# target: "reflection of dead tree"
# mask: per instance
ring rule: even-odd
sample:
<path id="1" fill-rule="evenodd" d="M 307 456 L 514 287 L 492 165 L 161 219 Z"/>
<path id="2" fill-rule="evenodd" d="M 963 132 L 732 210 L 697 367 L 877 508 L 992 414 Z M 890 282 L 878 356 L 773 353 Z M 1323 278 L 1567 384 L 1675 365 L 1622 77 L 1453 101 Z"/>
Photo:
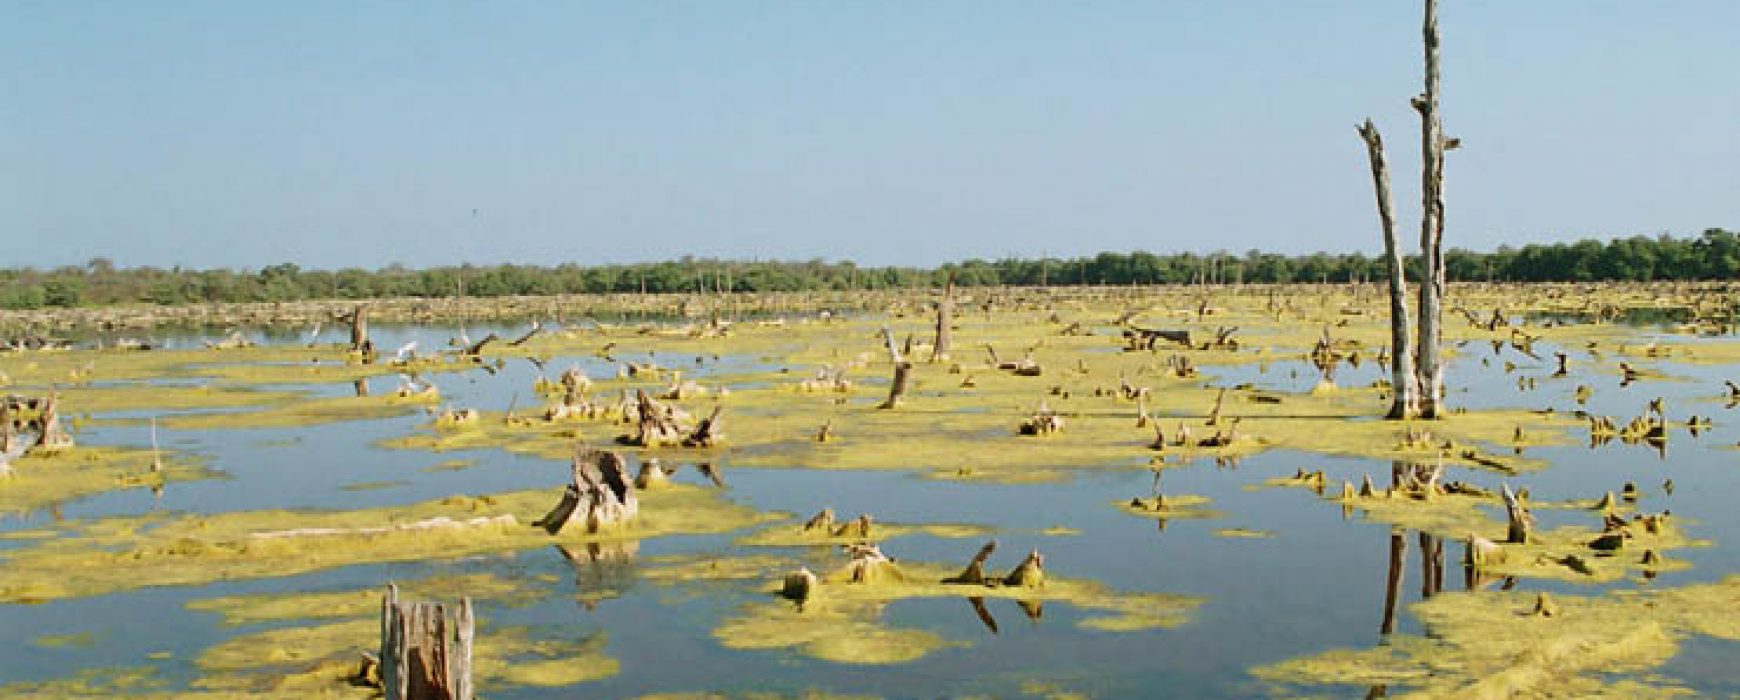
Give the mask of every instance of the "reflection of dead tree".
<path id="1" fill-rule="evenodd" d="M 1397 611 L 1404 574 L 1404 568 L 1407 545 L 1403 531 L 1397 530 L 1391 532 L 1387 576 L 1386 580 L 1384 612 L 1379 634 L 1386 636 L 1394 632 Z"/>
<path id="2" fill-rule="evenodd" d="M 594 609 L 599 599 L 606 597 L 615 597 L 635 583 L 637 576 L 634 560 L 639 550 L 639 542 L 630 540 L 616 543 L 589 542 L 583 546 L 556 545 L 557 551 L 574 570 L 576 589 L 580 592 L 582 605 L 589 609 Z"/>
<path id="3" fill-rule="evenodd" d="M 552 511 L 532 524 L 545 528 L 552 535 L 557 534 L 571 522 L 578 522 L 587 534 L 625 526 L 638 515 L 638 501 L 623 458 L 613 452 L 580 448 L 572 460 L 572 481 L 565 489 L 562 499 Z"/>

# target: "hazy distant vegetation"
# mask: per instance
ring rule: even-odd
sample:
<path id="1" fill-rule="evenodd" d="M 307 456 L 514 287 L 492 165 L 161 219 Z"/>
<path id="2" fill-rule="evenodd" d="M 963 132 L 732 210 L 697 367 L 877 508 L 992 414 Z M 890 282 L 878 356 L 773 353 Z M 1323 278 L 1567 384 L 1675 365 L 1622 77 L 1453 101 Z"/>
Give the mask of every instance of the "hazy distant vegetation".
<path id="1" fill-rule="evenodd" d="M 0 309 L 23 309 L 135 303 L 257 302 L 350 298 L 535 295 L 577 293 L 847 290 L 940 285 L 952 271 L 960 285 L 1185 284 L 1203 281 L 1229 283 L 1310 283 L 1384 279 L 1382 257 L 1359 254 L 1280 255 L 1252 250 L 1244 254 L 1198 254 L 1106 253 L 1074 259 L 971 260 L 934 267 L 861 267 L 849 262 L 750 262 L 689 258 L 669 262 L 617 265 L 469 265 L 415 270 L 396 265 L 381 269 L 308 270 L 287 262 L 256 270 L 117 268 L 107 258 L 50 270 L 15 268 L 0 270 Z M 1712 228 L 1695 237 L 1636 237 L 1500 248 L 1492 252 L 1448 250 L 1445 264 L 1451 281 L 1631 281 L 1731 279 L 1740 276 L 1740 238 L 1733 232 Z"/>

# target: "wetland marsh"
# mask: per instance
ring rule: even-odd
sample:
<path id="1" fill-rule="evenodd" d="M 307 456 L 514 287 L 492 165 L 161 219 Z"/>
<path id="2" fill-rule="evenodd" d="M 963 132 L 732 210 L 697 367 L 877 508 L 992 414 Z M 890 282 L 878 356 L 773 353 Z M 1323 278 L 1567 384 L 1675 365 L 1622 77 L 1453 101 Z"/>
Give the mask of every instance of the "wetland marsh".
<path id="1" fill-rule="evenodd" d="M 481 697 L 1429 697 L 1734 695 L 1740 585 L 1736 399 L 1723 382 L 1740 377 L 1728 290 L 1699 285 L 1452 285 L 1446 303 L 1447 417 L 1386 422 L 1388 322 L 1378 284 L 1276 287 L 978 288 L 956 291 L 948 357 L 933 357 L 937 291 L 745 299 L 729 295 L 625 297 L 616 316 L 543 305 L 508 319 L 455 303 L 438 318 L 376 322 L 367 364 L 335 332 L 280 325 L 140 330 L 153 349 L 117 349 L 116 336 L 72 333 L 70 347 L 0 353 L 0 392 L 19 397 L 21 421 L 38 417 L 22 398 L 52 396 L 74 446 L 18 457 L 0 491 L 0 694 L 9 697 L 372 697 L 380 691 L 354 682 L 360 652 L 378 648 L 380 597 L 389 581 L 418 598 L 476 602 L 475 674 Z M 620 453 L 633 473 L 670 473 L 639 491 L 638 515 L 620 527 L 550 533 L 532 524 L 561 498 L 577 445 Z M 704 441 L 645 439 L 636 403 L 642 394 L 689 430 L 714 415 L 717 431 Z M 1507 544 L 1504 487 L 1525 491 L 1536 529 L 1528 543 Z M 877 545 L 892 575 L 858 576 L 853 546 Z M 949 582 L 988 540 L 988 584 Z M 819 577 L 804 601 L 782 596 L 782 581 L 801 569 Z M 1011 575 L 1031 550 L 1043 553 L 1043 583 Z M 1495 542 L 1502 553 L 1465 568 L 1470 539 Z M 909 365 L 904 398 L 889 401 L 895 357 Z M 1189 339 L 1142 343 L 1140 330 L 1188 331 Z M 840 528 L 804 528 L 824 508 Z"/>

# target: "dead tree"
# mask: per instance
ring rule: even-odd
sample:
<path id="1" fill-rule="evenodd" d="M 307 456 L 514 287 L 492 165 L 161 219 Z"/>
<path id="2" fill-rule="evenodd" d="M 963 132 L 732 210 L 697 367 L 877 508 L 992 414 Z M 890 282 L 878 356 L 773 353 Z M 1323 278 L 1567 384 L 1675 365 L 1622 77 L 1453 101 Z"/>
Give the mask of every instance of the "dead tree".
<path id="1" fill-rule="evenodd" d="M 1506 508 L 1508 523 L 1507 542 L 1514 544 L 1526 544 L 1529 540 L 1533 522 L 1533 517 L 1516 493 L 1512 490 L 1508 484 L 1502 484 L 1502 496 Z"/>
<path id="2" fill-rule="evenodd" d="M 360 354 L 365 364 L 372 362 L 374 351 L 372 342 L 368 337 L 367 313 L 368 307 L 365 303 L 357 306 L 351 315 L 351 351 Z"/>
<path id="3" fill-rule="evenodd" d="M 40 427 L 38 438 L 34 445 L 33 450 L 53 451 L 72 447 L 74 443 L 72 437 L 65 432 L 58 415 L 58 395 L 52 394 L 43 400 L 40 414 L 37 422 Z"/>
<path id="4" fill-rule="evenodd" d="M 613 452 L 579 448 L 573 458 L 571 483 L 566 487 L 561 500 L 548 514 L 533 523 L 555 536 L 571 522 L 579 521 L 588 535 L 602 530 L 625 525 L 638 515 L 638 501 L 624 461 L 619 455 Z"/>
<path id="5" fill-rule="evenodd" d="M 955 273 L 950 271 L 943 297 L 938 305 L 936 325 L 931 362 L 945 361 L 948 359 L 951 342 L 952 331 L 951 327 L 955 303 L 954 298 L 954 291 Z"/>
<path id="6" fill-rule="evenodd" d="M 968 564 L 961 574 L 945 580 L 944 583 L 973 584 L 983 584 L 987 579 L 984 570 L 984 565 L 995 549 L 998 543 L 992 539 L 982 547 Z"/>
<path id="7" fill-rule="evenodd" d="M 885 342 L 894 370 L 890 385 L 890 392 L 884 403 L 878 407 L 882 409 L 892 409 L 898 407 L 904 399 L 907 390 L 909 373 L 912 367 L 911 362 L 903 358 L 895 343 L 891 330 L 885 326 L 882 331 Z"/>
<path id="8" fill-rule="evenodd" d="M 1421 248 L 1426 278 L 1422 282 L 1419 298 L 1418 363 L 1420 414 L 1428 419 L 1441 416 L 1440 402 L 1443 396 L 1443 368 L 1440 354 L 1442 337 L 1442 299 L 1445 288 L 1446 269 L 1442 253 L 1445 207 L 1443 191 L 1444 152 L 1458 143 L 1444 137 L 1439 112 L 1439 35 L 1435 0 L 1425 0 L 1423 26 L 1424 92 L 1411 101 L 1422 121 L 1422 193 Z"/>
<path id="9" fill-rule="evenodd" d="M 430 602 L 399 602 L 397 587 L 390 584 L 382 602 L 381 625 L 381 644 L 378 657 L 379 675 L 386 700 L 473 700 L 471 675 L 474 620 L 470 597 L 462 598 L 451 619 L 442 604 Z"/>
<path id="10" fill-rule="evenodd" d="M 1381 136 L 1370 118 L 1357 130 L 1366 144 L 1376 193 L 1378 212 L 1383 236 L 1389 279 L 1391 346 L 1390 361 L 1393 396 L 1388 418 L 1393 420 L 1413 417 L 1418 410 L 1417 383 L 1410 337 L 1413 323 L 1407 305 L 1407 286 L 1402 254 L 1397 244 L 1387 164 Z"/>
<path id="11" fill-rule="evenodd" d="M 698 448 L 712 447 L 721 436 L 719 429 L 719 420 L 723 405 L 716 405 L 708 417 L 700 421 L 692 432 L 683 439 L 682 443 L 685 447 Z"/>

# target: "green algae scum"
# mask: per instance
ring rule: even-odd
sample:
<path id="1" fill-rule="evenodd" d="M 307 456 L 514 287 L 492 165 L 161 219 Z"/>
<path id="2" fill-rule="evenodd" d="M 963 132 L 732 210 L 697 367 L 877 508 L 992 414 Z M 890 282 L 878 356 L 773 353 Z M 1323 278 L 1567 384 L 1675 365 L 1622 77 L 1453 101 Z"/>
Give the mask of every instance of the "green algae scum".
<path id="1" fill-rule="evenodd" d="M 177 332 L 145 349 L 93 332 L 67 346 L 0 353 L 6 429 L 0 440 L 0 697 L 379 697 L 382 595 L 476 606 L 469 675 L 479 697 L 841 698 L 850 697 L 1726 697 L 1740 691 L 1740 578 L 1736 400 L 1740 339 L 1707 312 L 1726 290 L 1685 285 L 1451 285 L 1445 305 L 1446 411 L 1435 419 L 1389 420 L 1388 323 L 1378 285 L 1279 286 L 989 289 L 820 295 L 620 297 L 621 313 L 661 314 L 646 322 L 600 322 L 596 306 L 535 305 L 536 329 L 459 304 L 435 319 L 374 323 L 371 347 L 424 349 L 372 354 L 288 326 Z"/>

